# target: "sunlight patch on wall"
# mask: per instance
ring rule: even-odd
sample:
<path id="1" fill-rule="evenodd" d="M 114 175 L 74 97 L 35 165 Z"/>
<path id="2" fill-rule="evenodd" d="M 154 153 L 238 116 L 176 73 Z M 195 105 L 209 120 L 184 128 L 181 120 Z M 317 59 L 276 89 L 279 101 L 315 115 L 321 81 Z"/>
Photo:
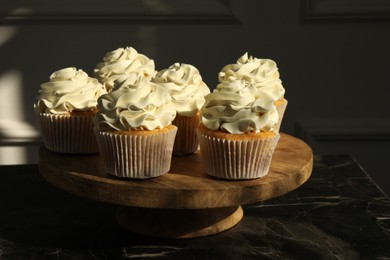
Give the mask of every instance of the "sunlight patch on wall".
<path id="1" fill-rule="evenodd" d="M 0 46 L 3 45 L 11 39 L 12 39 L 15 34 L 16 34 L 17 30 L 18 29 L 14 26 L 1 26 L 0 29 Z"/>
<path id="2" fill-rule="evenodd" d="M 17 70 L 10 70 L 0 75 L 0 120 L 19 120 L 23 117 L 22 108 L 21 110 L 22 103 L 21 96 L 22 86 L 21 88 L 22 81 L 22 77 L 21 73 Z"/>
<path id="3" fill-rule="evenodd" d="M 22 93 L 22 76 L 20 71 L 16 70 L 10 70 L 0 75 L 0 164 L 22 164 L 27 162 L 28 158 L 26 157 L 27 151 L 27 146 L 31 141 L 39 138 L 39 132 L 34 127 L 24 120 L 25 118 L 24 113 Z"/>
<path id="4" fill-rule="evenodd" d="M 14 146 L 0 146 L 0 165 L 13 165 L 26 164 L 26 160 L 27 154 L 26 148 L 22 147 Z"/>

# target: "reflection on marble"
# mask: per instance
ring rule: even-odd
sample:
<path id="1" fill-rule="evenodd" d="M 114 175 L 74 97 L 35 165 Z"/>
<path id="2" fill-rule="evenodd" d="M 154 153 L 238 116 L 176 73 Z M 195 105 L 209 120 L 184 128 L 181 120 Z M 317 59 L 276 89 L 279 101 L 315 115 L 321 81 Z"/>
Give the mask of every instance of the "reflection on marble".
<path id="1" fill-rule="evenodd" d="M 236 227 L 216 235 L 202 238 L 178 240 L 152 238 L 133 234 L 121 228 L 115 221 L 116 206 L 81 198 L 67 193 L 51 185 L 41 178 L 36 165 L 12 166 L 1 166 L 0 177 L 0 259 L 147 259 L 152 258 L 175 259 L 390 259 L 390 201 L 360 167 L 348 156 L 315 157 L 314 169 L 311 177 L 303 186 L 283 196 L 257 204 L 244 207 L 245 217 Z"/>

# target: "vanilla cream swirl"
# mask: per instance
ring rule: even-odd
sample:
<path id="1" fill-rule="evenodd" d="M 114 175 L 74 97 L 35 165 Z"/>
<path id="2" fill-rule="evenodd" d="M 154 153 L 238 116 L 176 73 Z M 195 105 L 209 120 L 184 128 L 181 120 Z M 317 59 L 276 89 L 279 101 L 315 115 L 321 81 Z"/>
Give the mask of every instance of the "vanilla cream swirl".
<path id="1" fill-rule="evenodd" d="M 134 48 L 130 47 L 124 48 L 119 48 L 108 53 L 104 56 L 103 61 L 97 64 L 94 70 L 95 75 L 101 83 L 105 84 L 109 90 L 115 80 L 122 75 L 135 74 L 139 74 L 149 79 L 151 79 L 156 74 L 154 61 L 146 56 L 137 52 Z"/>
<path id="2" fill-rule="evenodd" d="M 171 124 L 176 115 L 176 111 L 169 94 L 165 89 L 144 78 L 142 78 L 134 84 L 133 78 L 129 81 L 124 80 L 115 90 L 110 93 L 101 96 L 98 101 L 98 112 L 95 118 L 95 126 L 102 130 L 116 130 L 120 131 L 139 130 L 146 130 L 161 129 Z M 132 82 L 131 85 L 127 83 Z"/>
<path id="3" fill-rule="evenodd" d="M 57 71 L 51 74 L 49 82 L 41 84 L 36 103 L 34 105 L 36 110 L 41 113 L 64 114 L 74 111 L 85 111 L 95 109 L 97 105 L 97 101 L 98 97 L 106 92 L 102 85 L 96 79 L 88 77 L 87 73 L 79 69 L 79 70 L 73 67 L 69 67 Z"/>
<path id="4" fill-rule="evenodd" d="M 152 80 L 154 82 L 165 88 L 170 94 L 178 114 L 182 116 L 191 117 L 198 113 L 205 102 L 204 96 L 210 93 L 209 89 L 203 81 L 198 69 L 191 65 L 175 63 L 168 68 L 158 72 Z"/>
<path id="5" fill-rule="evenodd" d="M 213 92 L 205 97 L 206 102 L 201 111 L 201 121 L 204 126 L 212 130 L 220 130 L 235 134 L 242 134 L 252 132 L 273 131 L 275 125 L 278 121 L 278 114 L 272 97 L 268 94 L 264 92 L 260 92 L 254 85 L 248 84 L 243 80 L 232 79 L 221 82 Z"/>
<path id="6" fill-rule="evenodd" d="M 244 80 L 248 83 L 252 84 L 266 92 L 272 97 L 274 101 L 280 100 L 284 98 L 285 90 L 282 85 L 282 81 L 280 79 L 280 75 L 276 64 L 273 60 L 269 59 L 261 59 L 255 58 L 251 56 L 248 57 L 248 53 L 246 53 L 238 59 L 236 64 L 230 64 L 225 66 L 220 72 L 218 76 L 220 82 L 230 79 L 240 79 Z"/>

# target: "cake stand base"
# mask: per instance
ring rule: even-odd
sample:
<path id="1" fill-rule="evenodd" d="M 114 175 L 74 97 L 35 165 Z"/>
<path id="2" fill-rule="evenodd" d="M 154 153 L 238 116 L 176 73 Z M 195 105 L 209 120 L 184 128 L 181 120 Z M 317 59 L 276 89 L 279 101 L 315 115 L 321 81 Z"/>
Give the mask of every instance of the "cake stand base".
<path id="1" fill-rule="evenodd" d="M 117 217 L 117 221 L 121 226 L 134 233 L 150 236 L 164 238 L 188 238 L 201 237 L 216 234 L 233 227 L 243 218 L 243 211 L 241 206 L 220 208 L 196 209 L 158 209 L 120 206 L 118 210 Z"/>
<path id="2" fill-rule="evenodd" d="M 236 225 L 243 218 L 243 212 L 241 206 L 256 203 L 283 195 L 299 187 L 308 179 L 311 174 L 313 163 L 313 156 L 312 151 L 306 143 L 294 137 L 281 133 L 281 137 L 273 155 L 269 171 L 266 176 L 251 180 L 227 180 L 211 177 L 204 172 L 202 166 L 202 159 L 199 151 L 193 154 L 184 156 L 173 156 L 170 171 L 160 177 L 144 180 L 117 178 L 106 173 L 100 154 L 87 155 L 65 154 L 48 151 L 43 145 L 40 149 L 39 167 L 41 174 L 47 181 L 66 191 L 79 196 L 119 205 L 117 218 L 120 225 L 135 233 L 156 237 L 175 238 L 185 238 L 200 237 L 219 233 Z"/>

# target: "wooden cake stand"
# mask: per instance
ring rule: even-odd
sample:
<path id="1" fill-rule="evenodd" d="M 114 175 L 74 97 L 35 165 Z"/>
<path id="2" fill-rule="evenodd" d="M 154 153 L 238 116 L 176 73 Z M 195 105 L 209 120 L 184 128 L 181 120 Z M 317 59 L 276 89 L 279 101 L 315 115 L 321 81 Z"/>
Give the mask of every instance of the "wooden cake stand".
<path id="1" fill-rule="evenodd" d="M 145 235 L 170 238 L 182 238 L 199 237 L 218 233 L 234 226 L 242 219 L 243 215 L 242 205 L 258 202 L 282 195 L 295 189 L 305 182 L 312 172 L 313 154 L 309 146 L 301 140 L 283 133 L 275 150 L 269 172 L 267 176 L 254 180 L 237 181 L 217 179 L 206 175 L 202 170 L 202 164 L 199 152 L 191 155 L 173 157 L 170 172 L 161 176 L 147 180 L 120 179 L 105 173 L 100 155 L 71 155 L 52 152 L 43 147 L 40 148 L 39 168 L 42 176 L 49 182 L 66 191 L 84 197 L 120 205 L 117 216 L 118 223 L 132 232 Z"/>

